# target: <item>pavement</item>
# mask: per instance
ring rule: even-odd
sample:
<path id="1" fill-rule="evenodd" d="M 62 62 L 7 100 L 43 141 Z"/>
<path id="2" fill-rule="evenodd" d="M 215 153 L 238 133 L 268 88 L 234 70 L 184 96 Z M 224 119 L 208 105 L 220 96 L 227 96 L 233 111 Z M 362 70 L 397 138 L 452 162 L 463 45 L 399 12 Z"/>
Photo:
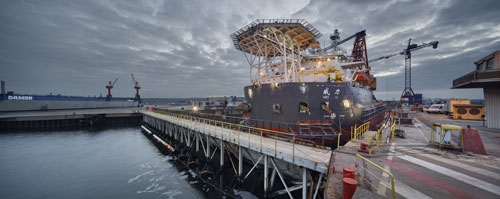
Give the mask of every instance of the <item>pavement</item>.
<path id="1" fill-rule="evenodd" d="M 421 125 L 423 124 L 428 127 L 431 127 L 432 123 L 452 124 L 461 126 L 465 128 L 468 124 L 472 128 L 478 129 L 479 133 L 481 137 L 487 153 L 492 156 L 500 157 L 500 129 L 496 129 L 488 128 L 484 127 L 482 121 L 463 120 L 453 120 L 448 116 L 441 114 L 414 113 L 413 117 L 417 122 L 417 124 Z"/>
<path id="2" fill-rule="evenodd" d="M 465 125 L 469 124 L 473 128 L 481 126 L 483 122 L 467 121 L 459 121 L 451 120 L 443 115 L 420 113 L 415 113 L 411 115 L 414 119 L 414 125 L 401 125 L 401 129 L 405 131 L 406 138 L 397 137 L 389 143 L 380 148 L 379 152 L 374 152 L 371 157 L 363 153 L 359 153 L 376 164 L 392 173 L 395 180 L 395 198 L 500 198 L 500 160 L 499 151 L 500 131 L 494 129 L 478 128 L 488 155 L 479 155 L 448 149 L 439 149 L 433 145 L 429 145 L 430 129 L 431 122 L 439 122 L 448 124 Z M 392 198 L 392 193 L 390 187 L 390 178 L 380 170 L 363 160 L 359 160 L 358 169 L 360 175 L 357 179 L 360 184 L 354 198 Z M 342 147 L 337 153 L 336 172 L 344 166 L 356 167 L 354 160 L 355 147 Z M 373 145 L 372 149 L 377 150 Z M 362 142 L 366 140 L 356 141 Z"/>

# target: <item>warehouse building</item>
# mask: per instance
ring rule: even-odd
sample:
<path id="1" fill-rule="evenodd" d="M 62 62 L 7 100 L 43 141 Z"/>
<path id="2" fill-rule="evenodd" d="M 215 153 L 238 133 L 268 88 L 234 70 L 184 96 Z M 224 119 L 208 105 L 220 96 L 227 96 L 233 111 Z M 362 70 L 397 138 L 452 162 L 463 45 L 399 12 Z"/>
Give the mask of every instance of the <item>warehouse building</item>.
<path id="1" fill-rule="evenodd" d="M 476 61 L 474 63 L 476 66 L 476 70 L 454 80 L 452 89 L 467 88 L 483 88 L 485 105 L 485 114 L 486 126 L 489 128 L 495 128 L 500 129 L 500 51 L 496 51 L 483 58 Z"/>

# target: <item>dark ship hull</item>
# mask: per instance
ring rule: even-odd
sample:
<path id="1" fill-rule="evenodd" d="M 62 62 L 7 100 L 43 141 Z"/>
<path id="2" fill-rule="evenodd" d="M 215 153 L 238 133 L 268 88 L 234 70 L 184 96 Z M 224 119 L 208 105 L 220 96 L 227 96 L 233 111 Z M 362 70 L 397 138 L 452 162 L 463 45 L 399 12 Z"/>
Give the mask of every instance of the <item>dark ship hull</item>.
<path id="1" fill-rule="evenodd" d="M 250 117 L 252 125 L 259 127 L 297 134 L 297 138 L 312 141 L 316 144 L 334 147 L 337 143 L 337 132 L 340 130 L 339 119 L 341 119 L 342 130 L 340 142 L 344 143 L 351 139 L 351 127 L 358 126 L 370 121 L 370 128 L 373 128 L 381 124 L 384 119 L 386 109 L 384 104 L 378 103 L 375 99 L 371 90 L 359 87 L 347 82 L 324 82 L 318 83 L 314 82 L 303 83 L 296 82 L 292 83 L 277 83 L 248 86 L 244 88 L 245 93 L 245 97 L 250 107 Z"/>

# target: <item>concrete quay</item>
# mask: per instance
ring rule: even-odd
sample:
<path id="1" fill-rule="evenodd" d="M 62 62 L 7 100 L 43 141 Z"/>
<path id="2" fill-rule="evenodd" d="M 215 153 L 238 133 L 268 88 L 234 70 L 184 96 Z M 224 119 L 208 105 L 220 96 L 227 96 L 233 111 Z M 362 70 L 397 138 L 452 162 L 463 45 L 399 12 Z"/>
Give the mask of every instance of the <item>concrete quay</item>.
<path id="1" fill-rule="evenodd" d="M 365 153 L 357 152 L 361 142 L 367 142 L 366 136 L 359 140 L 350 142 L 334 152 L 332 160 L 337 175 L 329 175 L 329 185 L 332 191 L 328 194 L 328 198 L 341 198 L 342 182 L 340 181 L 343 167 L 359 168 L 356 178 L 359 182 L 354 198 L 393 198 L 392 193 L 390 177 L 381 170 L 374 167 L 359 157 L 356 165 L 356 153 L 391 173 L 394 177 L 394 198 L 500 198 L 500 161 L 498 141 L 500 141 L 500 130 L 482 128 L 482 123 L 474 121 L 463 121 L 449 120 L 447 116 L 423 113 L 411 113 L 414 123 L 410 125 L 401 124 L 401 128 L 405 133 L 405 138 L 397 137 L 381 146 L 377 153 L 375 140 L 371 140 L 373 153 L 371 157 Z M 432 122 L 465 126 L 469 125 L 478 129 L 488 155 L 481 155 L 449 149 L 441 149 L 429 143 Z M 364 171 L 363 167 L 367 168 L 373 175 Z"/>
<path id="2" fill-rule="evenodd" d="M 66 129 L 83 128 L 91 126 L 95 126 L 113 124 L 111 125 L 138 124 L 142 120 L 142 116 L 139 112 L 140 108 L 106 108 L 104 109 L 83 109 L 61 110 L 39 111 L 0 112 L 0 131 L 31 130 L 49 130 Z"/>

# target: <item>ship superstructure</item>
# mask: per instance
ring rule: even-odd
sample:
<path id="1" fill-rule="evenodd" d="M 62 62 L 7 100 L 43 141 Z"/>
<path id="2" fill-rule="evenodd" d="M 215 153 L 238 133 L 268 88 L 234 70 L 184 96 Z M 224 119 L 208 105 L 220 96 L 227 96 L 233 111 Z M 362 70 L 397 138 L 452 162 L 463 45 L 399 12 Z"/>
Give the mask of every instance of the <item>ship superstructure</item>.
<path id="1" fill-rule="evenodd" d="M 336 136 L 341 124 L 343 129 L 348 129 L 352 126 L 362 124 L 370 120 L 373 127 L 382 121 L 385 111 L 385 106 L 377 102 L 372 94 L 376 87 L 376 80 L 370 73 L 367 57 L 365 31 L 359 32 L 341 41 L 338 31 L 331 35 L 332 45 L 322 49 L 319 44 L 318 39 L 322 34 L 305 20 L 301 19 L 261 19 L 253 22 L 231 35 L 235 48 L 243 52 L 250 66 L 250 86 L 244 87 L 245 96 L 251 111 L 250 118 L 254 121 L 261 120 L 287 124 L 276 128 L 271 124 L 253 122 L 256 126 L 297 133 L 303 138 L 312 140 L 317 144 L 329 145 L 329 143 L 337 140 Z M 347 55 L 346 51 L 337 46 L 354 38 L 354 46 L 351 55 Z M 346 131 L 342 131 L 342 141 L 346 141 L 351 137 Z"/>

